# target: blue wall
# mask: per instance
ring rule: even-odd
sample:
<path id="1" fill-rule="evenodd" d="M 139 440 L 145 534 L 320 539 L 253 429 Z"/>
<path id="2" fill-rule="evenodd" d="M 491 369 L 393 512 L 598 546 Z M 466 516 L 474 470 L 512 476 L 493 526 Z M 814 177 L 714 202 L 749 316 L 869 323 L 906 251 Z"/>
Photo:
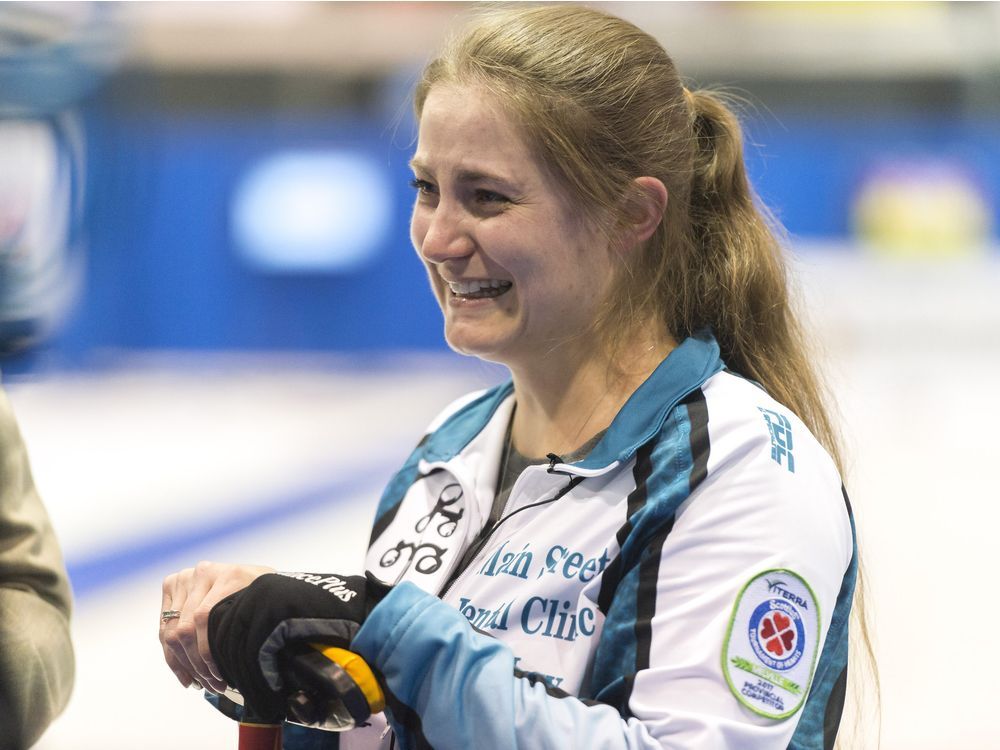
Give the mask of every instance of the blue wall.
<path id="1" fill-rule="evenodd" d="M 109 120 L 90 113 L 90 195 L 87 221 L 89 240 L 87 286 L 78 311 L 60 338 L 60 348 L 79 353 L 95 347 L 159 348 L 358 349 L 440 346 L 440 316 L 426 288 L 424 272 L 409 244 L 407 225 L 412 192 L 407 151 L 393 142 L 400 139 L 381 125 L 316 114 L 286 121 L 271 121 L 250 115 L 223 118 L 168 117 L 163 114 Z M 333 146 L 367 152 L 387 168 L 394 189 L 393 228 L 371 264 L 351 275 L 268 274 L 245 265 L 231 244 L 228 205 L 240 180 L 259 159 L 287 148 L 324 148 Z"/>
<path id="2" fill-rule="evenodd" d="M 747 163 L 752 179 L 764 201 L 773 209 L 793 236 L 847 238 L 850 234 L 850 203 L 861 180 L 873 166 L 888 159 L 941 159 L 960 164 L 972 173 L 989 194 L 995 224 L 1000 216 L 1000 119 L 954 120 L 943 117 L 865 117 L 846 114 L 840 119 L 820 118 L 798 113 L 778 113 L 775 117 L 747 123 L 752 137 L 746 150 Z"/>

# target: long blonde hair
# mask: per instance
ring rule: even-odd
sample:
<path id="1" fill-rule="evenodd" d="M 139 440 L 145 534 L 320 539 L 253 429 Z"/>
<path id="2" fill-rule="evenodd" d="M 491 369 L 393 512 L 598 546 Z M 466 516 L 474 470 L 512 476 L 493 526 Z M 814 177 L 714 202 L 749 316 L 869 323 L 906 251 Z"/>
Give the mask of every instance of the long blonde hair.
<path id="1" fill-rule="evenodd" d="M 597 328 L 611 347 L 618 333 L 655 319 L 678 341 L 707 326 L 713 331 L 729 369 L 757 382 L 800 417 L 843 470 L 840 443 L 810 351 L 791 302 L 780 229 L 754 195 L 745 172 L 740 122 L 720 96 L 704 90 L 688 91 L 668 54 L 654 38 L 622 19 L 580 6 L 514 6 L 482 13 L 427 66 L 416 88 L 414 103 L 418 120 L 431 87 L 446 84 L 473 86 L 489 92 L 518 125 L 534 154 L 588 217 L 602 217 L 608 231 L 627 218 L 638 197 L 635 178 L 648 175 L 663 181 L 669 195 L 664 217 L 655 233 L 621 270 L 603 306 Z M 877 681 L 864 611 L 863 592 L 854 604 L 863 643 Z"/>

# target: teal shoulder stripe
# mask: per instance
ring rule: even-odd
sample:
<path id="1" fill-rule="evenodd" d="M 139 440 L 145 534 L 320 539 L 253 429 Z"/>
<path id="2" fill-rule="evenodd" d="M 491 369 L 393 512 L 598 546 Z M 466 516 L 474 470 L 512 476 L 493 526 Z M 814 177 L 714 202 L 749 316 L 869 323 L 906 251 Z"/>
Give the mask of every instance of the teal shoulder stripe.
<path id="1" fill-rule="evenodd" d="M 493 416 L 499 406 L 513 392 L 513 384 L 509 381 L 489 390 L 450 416 L 429 438 L 424 448 L 424 458 L 429 461 L 448 461 L 462 451 L 475 436 L 479 434 Z"/>
<path id="2" fill-rule="evenodd" d="M 369 542 L 369 546 L 374 543 L 391 523 L 408 488 L 417 478 L 419 461 L 422 454 L 423 440 L 407 459 L 402 468 L 394 474 L 384 489 L 377 507 Z"/>
<path id="3" fill-rule="evenodd" d="M 589 686 L 582 686 L 580 698 L 589 698 L 612 706 L 623 716 L 628 715 L 628 702 L 634 677 L 637 649 L 635 634 L 639 581 L 639 569 L 637 565 L 624 573 L 617 586 L 594 654 L 593 668 Z"/>

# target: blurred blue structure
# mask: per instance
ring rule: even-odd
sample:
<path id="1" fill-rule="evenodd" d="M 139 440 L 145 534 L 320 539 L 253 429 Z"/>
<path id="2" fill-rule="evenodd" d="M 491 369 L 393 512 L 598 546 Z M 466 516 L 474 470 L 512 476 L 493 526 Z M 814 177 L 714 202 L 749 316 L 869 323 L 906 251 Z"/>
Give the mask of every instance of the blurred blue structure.
<path id="1" fill-rule="evenodd" d="M 406 152 L 395 145 L 385 123 L 348 118 L 334 111 L 271 119 L 266 112 L 207 117 L 158 111 L 139 112 L 123 117 L 110 116 L 99 100 L 87 112 L 92 164 L 88 218 L 92 247 L 84 303 L 59 344 L 70 355 L 106 347 L 143 348 L 299 350 L 360 350 L 392 347 L 423 348 L 439 346 L 439 313 L 423 282 L 423 270 L 409 246 L 407 225 L 411 192 Z M 274 273 L 246 260 L 231 234 L 230 207 L 246 176 L 276 154 L 294 150 L 345 150 L 369 156 L 372 163 L 384 165 L 385 182 L 392 186 L 386 211 L 390 225 L 371 254 L 379 261 L 340 271 Z M 361 199 L 386 200 L 378 193 Z"/>
<path id="2" fill-rule="evenodd" d="M 950 159 L 965 166 L 987 190 L 994 216 L 1000 216 L 1000 119 L 983 117 L 976 120 L 940 113 L 907 116 L 863 117 L 847 111 L 841 117 L 814 117 L 799 113 L 784 114 L 779 111 L 776 115 L 778 122 L 750 122 L 749 130 L 763 145 L 747 147 L 747 159 L 753 181 L 765 203 L 772 208 L 793 237 L 847 239 L 850 234 L 850 207 L 862 178 L 875 165 L 888 159 Z"/>
<path id="3" fill-rule="evenodd" d="M 81 281 L 84 242 L 83 231 L 85 164 L 85 135 L 75 106 L 96 88 L 119 58 L 121 40 L 112 10 L 95 6 L 0 3 L 0 355 L 22 357 L 54 331 L 71 306 Z"/>
<path id="4" fill-rule="evenodd" d="M 262 160 L 244 176 L 230 204 L 230 229 L 236 250 L 250 266 L 270 273 L 350 273 L 375 262 L 388 234 L 393 199 L 387 177 L 374 156 L 343 148 L 279 152 Z"/>

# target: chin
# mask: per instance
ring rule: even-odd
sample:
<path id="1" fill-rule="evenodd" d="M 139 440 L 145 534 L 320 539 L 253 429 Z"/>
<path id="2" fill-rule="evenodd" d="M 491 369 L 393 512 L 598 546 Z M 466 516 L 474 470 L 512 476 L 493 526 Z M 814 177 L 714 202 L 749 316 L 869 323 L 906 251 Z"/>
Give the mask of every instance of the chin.
<path id="1" fill-rule="evenodd" d="M 446 337 L 446 342 L 450 349 L 461 355 L 469 356 L 490 361 L 496 361 L 490 347 L 477 346 L 464 341 L 458 341 L 454 340 L 450 337 Z"/>
<path id="2" fill-rule="evenodd" d="M 461 335 L 446 331 L 445 338 L 446 342 L 451 349 L 457 353 L 491 362 L 503 364 L 507 361 L 503 353 L 505 349 L 495 338 L 487 339 L 481 336 Z"/>

